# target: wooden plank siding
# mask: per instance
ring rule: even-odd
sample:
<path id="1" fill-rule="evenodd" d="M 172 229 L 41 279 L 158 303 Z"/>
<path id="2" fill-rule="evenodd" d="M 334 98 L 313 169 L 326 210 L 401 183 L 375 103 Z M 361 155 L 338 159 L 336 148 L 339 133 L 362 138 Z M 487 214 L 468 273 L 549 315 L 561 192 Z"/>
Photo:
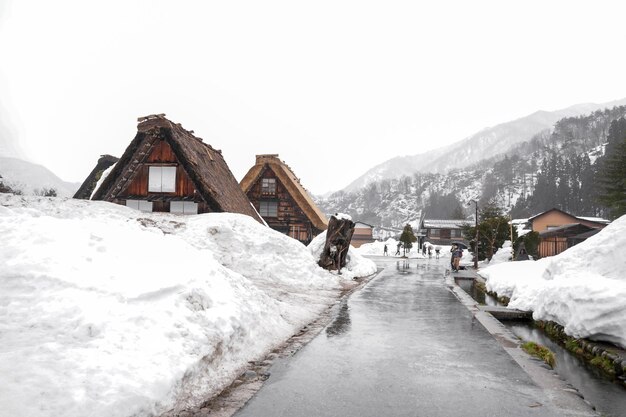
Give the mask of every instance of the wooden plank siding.
<path id="1" fill-rule="evenodd" d="M 291 196 L 284 185 L 270 167 L 265 167 L 255 183 L 251 186 L 247 194 L 248 198 L 260 213 L 260 201 L 278 202 L 277 217 L 262 216 L 270 228 L 290 236 L 304 243 L 309 243 L 315 235 L 321 233 L 313 228 L 311 222 L 306 215 Z M 274 179 L 276 182 L 276 188 L 274 193 L 264 193 L 262 190 L 262 178 Z"/>
<path id="2" fill-rule="evenodd" d="M 146 199 L 153 202 L 153 212 L 170 212 L 170 200 L 181 200 L 194 201 L 198 203 L 198 213 L 202 213 L 211 212 L 210 208 L 202 199 L 196 191 L 196 189 L 191 179 L 176 157 L 170 145 L 164 140 L 157 140 L 145 161 L 138 169 L 136 176 L 127 187 L 118 196 L 119 204 L 125 204 L 125 198 L 132 199 Z M 167 193 L 169 192 L 148 192 L 149 174 L 149 170 L 150 166 L 176 166 L 176 183 L 175 192 Z"/>

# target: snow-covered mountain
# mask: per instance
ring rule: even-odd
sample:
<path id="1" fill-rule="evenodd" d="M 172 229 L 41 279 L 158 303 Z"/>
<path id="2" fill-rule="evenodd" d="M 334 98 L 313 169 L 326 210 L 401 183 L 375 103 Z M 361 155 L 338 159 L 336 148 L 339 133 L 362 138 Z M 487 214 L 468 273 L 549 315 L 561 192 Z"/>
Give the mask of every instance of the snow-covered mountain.
<path id="1" fill-rule="evenodd" d="M 559 119 L 590 113 L 599 109 L 612 107 L 626 104 L 626 98 L 602 104 L 590 103 L 579 104 L 555 111 L 538 111 L 525 117 L 484 129 L 456 143 L 420 154 L 408 156 L 398 156 L 373 167 L 342 190 L 350 193 L 364 187 L 370 183 L 387 179 L 397 178 L 404 175 L 409 176 L 416 172 L 429 173 L 445 173 L 451 170 L 465 168 L 482 160 L 506 153 L 517 144 L 527 141 L 542 131 L 550 129 Z"/>
<path id="2" fill-rule="evenodd" d="M 9 187 L 26 195 L 38 194 L 43 195 L 50 190 L 54 190 L 58 196 L 65 197 L 71 197 L 81 184 L 65 182 L 48 169 L 41 165 L 35 164 L 21 159 L 9 157 L 0 156 L 0 177 L 2 177 L 2 182 Z"/>
<path id="3" fill-rule="evenodd" d="M 472 200 L 478 200 L 481 207 L 488 202 L 494 202 L 505 212 L 520 217 L 526 217 L 554 207 L 558 207 L 573 214 L 591 216 L 604 215 L 596 200 L 595 163 L 603 155 L 610 124 L 615 120 L 626 116 L 626 106 L 612 107 L 608 109 L 598 110 L 586 115 L 563 118 L 526 141 L 511 146 L 506 153 L 483 159 L 462 169 L 430 173 L 414 172 L 410 175 L 399 175 L 393 178 L 373 181 L 353 192 L 339 191 L 316 201 L 325 213 L 344 212 L 356 219 L 376 226 L 377 237 L 383 238 L 396 235 L 405 224 L 419 219 L 422 214 L 431 218 L 464 218 L 473 214 L 473 206 L 467 204 Z"/>

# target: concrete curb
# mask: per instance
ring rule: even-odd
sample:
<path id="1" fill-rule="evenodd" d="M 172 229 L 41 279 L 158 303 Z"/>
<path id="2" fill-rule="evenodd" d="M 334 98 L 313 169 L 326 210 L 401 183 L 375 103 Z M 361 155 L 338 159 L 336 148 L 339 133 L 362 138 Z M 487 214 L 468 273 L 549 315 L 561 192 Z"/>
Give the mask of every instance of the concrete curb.
<path id="1" fill-rule="evenodd" d="M 481 309 L 475 300 L 456 284 L 455 279 L 461 271 L 453 275 L 447 269 L 444 278 L 447 287 L 495 339 L 499 342 L 502 347 L 512 358 L 546 394 L 553 406 L 565 416 L 601 416 L 590 403 L 584 399 L 581 393 L 565 381 L 554 371 L 541 361 L 532 357 L 522 350 L 520 339 L 511 332 L 489 312 Z M 465 270 L 460 278 L 467 279 L 477 279 L 477 274 L 473 271 Z"/>

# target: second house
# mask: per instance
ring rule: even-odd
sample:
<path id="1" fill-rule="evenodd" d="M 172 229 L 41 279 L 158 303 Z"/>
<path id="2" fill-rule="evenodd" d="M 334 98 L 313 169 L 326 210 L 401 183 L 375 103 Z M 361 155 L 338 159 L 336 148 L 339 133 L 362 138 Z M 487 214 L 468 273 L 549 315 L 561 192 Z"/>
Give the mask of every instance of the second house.
<path id="1" fill-rule="evenodd" d="M 301 184 L 299 180 L 290 168 L 276 154 L 256 155 L 256 162 L 240 182 L 241 188 L 271 229 L 287 234 L 307 245 L 316 235 L 327 229 L 328 221 L 326 217 L 316 205 L 311 197 Z"/>

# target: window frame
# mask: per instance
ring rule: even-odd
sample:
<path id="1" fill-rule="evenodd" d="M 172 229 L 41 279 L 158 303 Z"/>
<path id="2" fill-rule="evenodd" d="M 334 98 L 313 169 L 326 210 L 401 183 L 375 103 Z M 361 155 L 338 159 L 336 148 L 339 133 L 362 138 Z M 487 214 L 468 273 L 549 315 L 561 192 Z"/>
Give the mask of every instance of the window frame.
<path id="1" fill-rule="evenodd" d="M 276 178 L 271 178 L 267 177 L 269 178 L 262 178 L 261 181 L 261 194 L 266 195 L 275 195 L 276 193 L 277 185 Z"/>
<path id="2" fill-rule="evenodd" d="M 198 214 L 199 204 L 193 201 L 174 200 L 170 202 L 170 213 L 175 214 L 189 215 Z M 176 211 L 171 210 L 173 205 L 176 206 L 179 204 L 181 204 L 180 210 L 176 209 Z"/>
<path id="3" fill-rule="evenodd" d="M 148 165 L 148 192 L 153 193 L 176 193 L 177 177 L 177 165 Z M 163 175 L 166 168 L 168 172 L 173 171 L 173 178 L 168 183 L 167 185 L 171 185 L 173 187 L 169 187 L 164 190 L 163 183 L 164 185 L 164 177 Z M 158 187 L 156 184 L 158 180 Z"/>
<path id="4" fill-rule="evenodd" d="M 274 200 L 263 200 L 259 201 L 259 213 L 262 217 L 277 218 L 278 216 L 278 201 Z M 275 207 L 275 215 L 272 215 L 273 212 L 270 209 L 270 207 Z M 265 211 L 264 208 L 264 204 L 265 206 Z"/>
<path id="5" fill-rule="evenodd" d="M 153 212 L 153 203 L 150 201 L 142 200 L 130 199 L 126 199 L 126 201 L 125 205 L 130 208 L 144 212 Z"/>

